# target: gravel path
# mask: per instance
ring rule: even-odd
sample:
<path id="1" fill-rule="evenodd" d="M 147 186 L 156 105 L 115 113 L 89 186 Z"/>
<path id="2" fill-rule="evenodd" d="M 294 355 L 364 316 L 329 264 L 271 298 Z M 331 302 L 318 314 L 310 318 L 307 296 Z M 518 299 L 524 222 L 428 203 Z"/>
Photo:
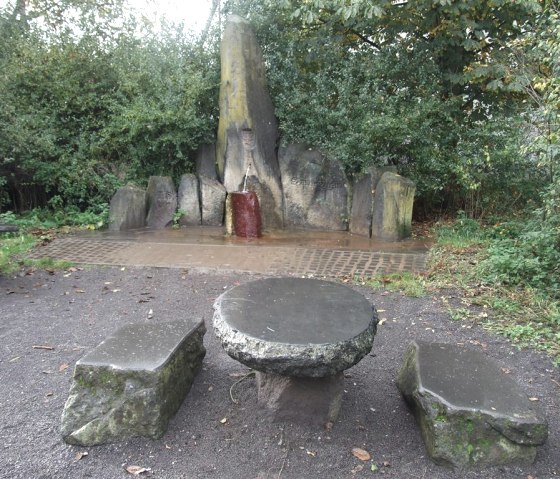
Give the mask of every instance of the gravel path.
<path id="1" fill-rule="evenodd" d="M 257 411 L 254 379 L 250 377 L 238 382 L 248 370 L 224 354 L 211 330 L 212 305 L 216 297 L 231 286 L 263 276 L 244 274 L 196 274 L 180 269 L 93 267 L 82 270 L 31 273 L 13 278 L 0 277 L 0 416 L 0 478 L 130 478 L 125 468 L 136 465 L 150 470 L 141 476 L 162 478 L 293 479 L 384 477 L 405 478 L 552 478 L 560 476 L 560 370 L 553 367 L 550 360 L 534 352 L 517 350 L 502 338 L 491 336 L 472 323 L 451 321 L 440 297 L 408 298 L 399 294 L 375 292 L 355 285 L 378 309 L 385 321 L 379 327 L 372 353 L 347 372 L 345 394 L 341 414 L 331 431 L 308 431 L 296 425 L 269 424 Z M 394 383 L 406 346 L 414 338 L 461 343 L 485 352 L 510 371 L 530 396 L 537 397 L 549 420 L 550 435 L 547 444 L 540 448 L 535 465 L 525 467 L 510 466 L 475 472 L 453 472 L 430 463 L 425 453 L 420 434 Z M 167 321 L 185 316 L 204 317 L 209 330 L 205 338 L 207 353 L 203 370 L 163 439 L 156 441 L 140 438 L 117 444 L 85 448 L 65 445 L 59 436 L 60 416 L 70 387 L 73 365 L 85 352 L 91 350 L 111 332 L 127 323 L 148 321 L 149 314 L 153 321 Z M 351 454 L 355 446 L 369 451 L 372 461 L 362 462 Z"/>

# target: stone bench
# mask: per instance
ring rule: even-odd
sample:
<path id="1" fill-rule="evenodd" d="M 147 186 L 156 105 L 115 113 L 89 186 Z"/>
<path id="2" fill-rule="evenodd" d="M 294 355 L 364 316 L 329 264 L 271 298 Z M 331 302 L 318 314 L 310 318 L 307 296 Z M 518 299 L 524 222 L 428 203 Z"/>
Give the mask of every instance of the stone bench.
<path id="1" fill-rule="evenodd" d="M 140 436 L 157 439 L 163 435 L 170 421 L 181 405 L 201 367 L 205 351 L 203 337 L 206 330 L 203 320 L 187 320 L 158 324 L 134 324 L 123 327 L 78 361 L 74 371 L 74 381 L 62 415 L 62 437 L 69 444 L 89 446 Z"/>
<path id="2" fill-rule="evenodd" d="M 548 428 L 546 420 L 511 377 L 506 375 L 497 364 L 481 353 L 450 344 L 413 342 L 407 352 L 398 377 L 398 387 L 413 411 L 419 425 L 430 458 L 438 464 L 461 468 L 476 468 L 509 463 L 532 463 L 536 455 L 536 447 L 546 441 Z"/>

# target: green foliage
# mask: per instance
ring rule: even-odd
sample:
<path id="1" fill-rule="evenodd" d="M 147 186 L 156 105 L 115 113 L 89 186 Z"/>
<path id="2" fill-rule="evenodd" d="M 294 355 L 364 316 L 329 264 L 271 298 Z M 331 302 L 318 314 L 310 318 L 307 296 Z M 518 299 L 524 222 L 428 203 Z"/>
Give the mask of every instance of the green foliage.
<path id="1" fill-rule="evenodd" d="M 532 130 L 522 115 L 528 84 L 526 72 L 518 68 L 513 48 L 520 37 L 534 31 L 540 7 L 537 2 L 439 2 L 428 0 L 397 6 L 388 0 L 379 2 L 364 0 L 349 2 L 334 0 L 315 2 L 262 2 L 243 0 L 229 8 L 249 17 L 255 27 L 267 61 L 268 78 L 281 128 L 283 143 L 305 142 L 342 161 L 348 173 L 357 173 L 372 165 L 393 165 L 417 183 L 416 214 L 430 216 L 437 212 L 464 210 L 469 217 L 479 218 L 538 203 L 540 191 L 548 180 L 547 170 L 523 149 Z"/>
<path id="2" fill-rule="evenodd" d="M 122 6 L 118 1 L 100 6 L 88 0 L 75 0 L 54 5 L 38 1 L 27 14 L 24 22 L 6 9 L 0 11 L 0 83 L 0 99 L 4 107 L 0 110 L 0 185 L 4 186 L 0 207 L 22 210 L 45 205 L 48 199 L 57 197 L 58 207 L 74 206 L 82 211 L 105 204 L 119 185 L 132 180 L 143 184 L 151 174 L 180 175 L 191 170 L 197 146 L 211 139 L 217 118 L 218 66 L 213 45 L 202 51 L 196 39 L 169 25 L 158 35 L 145 33 L 141 40 L 137 35 L 139 26 L 127 16 L 115 23 Z M 79 36 L 65 11 L 78 5 Z M 31 20 L 39 16 L 45 19 L 58 19 L 53 23 L 39 24 Z"/>

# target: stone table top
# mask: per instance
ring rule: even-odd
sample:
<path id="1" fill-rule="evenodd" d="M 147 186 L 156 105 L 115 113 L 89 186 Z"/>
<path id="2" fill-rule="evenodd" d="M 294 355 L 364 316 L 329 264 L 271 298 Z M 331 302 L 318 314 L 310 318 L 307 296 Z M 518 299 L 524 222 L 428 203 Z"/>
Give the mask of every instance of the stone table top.
<path id="1" fill-rule="evenodd" d="M 246 365 L 259 371 L 299 377 L 323 377 L 336 374 L 359 362 L 372 348 L 377 322 L 377 313 L 364 296 L 346 286 L 326 281 L 298 278 L 268 278 L 247 283 L 233 288 L 221 295 L 215 302 L 214 329 L 225 350 L 230 356 Z"/>

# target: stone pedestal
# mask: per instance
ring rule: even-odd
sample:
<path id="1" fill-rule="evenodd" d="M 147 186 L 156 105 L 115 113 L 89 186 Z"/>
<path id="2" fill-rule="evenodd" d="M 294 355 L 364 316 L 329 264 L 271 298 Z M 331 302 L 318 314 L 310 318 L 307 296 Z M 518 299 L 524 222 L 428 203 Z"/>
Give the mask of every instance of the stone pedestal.
<path id="1" fill-rule="evenodd" d="M 178 210 L 183 212 L 184 214 L 179 220 L 179 224 L 182 226 L 193 226 L 201 224 L 201 213 L 199 189 L 199 182 L 197 177 L 193 174 L 185 174 L 182 175 L 178 190 Z"/>
<path id="2" fill-rule="evenodd" d="M 274 422 L 289 422 L 317 426 L 324 426 L 328 423 L 333 422 L 337 419 L 341 406 L 344 388 L 344 377 L 343 373 L 320 378 L 300 378 L 284 376 L 271 373 L 263 373 L 257 372 L 258 403 Z"/>
<path id="3" fill-rule="evenodd" d="M 343 392 L 343 371 L 358 362 L 371 350 L 378 320 L 376 311 L 365 297 L 346 286 L 326 281 L 297 278 L 269 278 L 236 286 L 222 295 L 215 302 L 214 329 L 225 351 L 233 358 L 258 371 L 258 402 L 275 421 L 324 425 L 335 420 L 339 411 Z"/>

